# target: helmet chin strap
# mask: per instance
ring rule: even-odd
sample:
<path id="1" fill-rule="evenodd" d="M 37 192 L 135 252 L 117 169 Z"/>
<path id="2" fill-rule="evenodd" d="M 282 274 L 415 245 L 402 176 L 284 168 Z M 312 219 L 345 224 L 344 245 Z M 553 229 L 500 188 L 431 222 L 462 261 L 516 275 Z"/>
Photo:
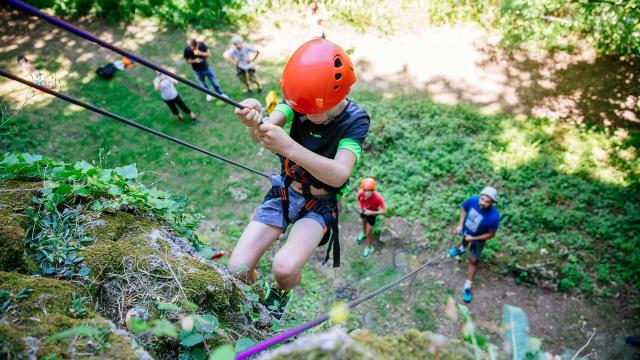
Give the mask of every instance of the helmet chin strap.
<path id="1" fill-rule="evenodd" d="M 327 124 L 334 120 L 346 107 L 347 105 L 347 101 L 348 100 L 344 99 L 335 107 L 333 107 L 337 110 L 333 111 L 327 111 L 327 120 L 322 124 Z"/>

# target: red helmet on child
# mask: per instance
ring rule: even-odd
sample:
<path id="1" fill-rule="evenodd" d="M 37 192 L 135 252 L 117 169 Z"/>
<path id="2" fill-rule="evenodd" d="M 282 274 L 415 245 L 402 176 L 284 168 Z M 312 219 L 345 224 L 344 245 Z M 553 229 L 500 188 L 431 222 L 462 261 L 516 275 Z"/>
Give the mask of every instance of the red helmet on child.
<path id="1" fill-rule="evenodd" d="M 360 186 L 362 190 L 369 191 L 374 191 L 376 188 L 377 183 L 375 179 L 371 178 L 366 178 L 362 180 Z"/>
<path id="2" fill-rule="evenodd" d="M 292 109 L 303 114 L 316 114 L 324 112 L 335 106 L 349 94 L 351 86 L 358 80 L 352 62 L 344 50 L 337 45 L 325 39 L 314 39 L 305 43 L 297 49 L 286 64 L 281 81 L 281 85 L 283 96 Z"/>

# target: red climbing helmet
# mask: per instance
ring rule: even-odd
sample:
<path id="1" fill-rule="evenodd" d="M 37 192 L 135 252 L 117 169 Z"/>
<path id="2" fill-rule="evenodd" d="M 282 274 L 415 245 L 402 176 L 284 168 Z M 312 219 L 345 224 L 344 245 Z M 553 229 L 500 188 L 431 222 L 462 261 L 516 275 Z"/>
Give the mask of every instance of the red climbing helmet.
<path id="1" fill-rule="evenodd" d="M 362 180 L 360 186 L 362 190 L 369 191 L 374 191 L 376 188 L 377 183 L 375 179 L 371 178 L 366 178 Z"/>
<path id="2" fill-rule="evenodd" d="M 351 86 L 358 80 L 352 62 L 344 50 L 337 45 L 325 39 L 314 39 L 305 43 L 296 50 L 287 63 L 283 72 L 281 83 L 283 96 L 292 109 L 303 114 L 316 114 L 324 112 L 335 106 L 349 94 Z"/>

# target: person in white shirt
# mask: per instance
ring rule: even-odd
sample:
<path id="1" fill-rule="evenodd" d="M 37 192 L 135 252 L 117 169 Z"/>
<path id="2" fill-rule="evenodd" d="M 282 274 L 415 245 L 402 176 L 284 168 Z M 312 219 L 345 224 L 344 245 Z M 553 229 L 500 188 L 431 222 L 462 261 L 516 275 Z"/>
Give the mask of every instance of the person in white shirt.
<path id="1" fill-rule="evenodd" d="M 179 122 L 183 121 L 183 118 L 178 109 L 178 107 L 193 120 L 197 120 L 196 116 L 186 105 L 179 95 L 175 87 L 176 80 L 166 75 L 156 71 L 156 77 L 154 80 L 154 86 L 155 90 L 159 91 L 163 100 L 169 107 L 172 113 L 177 116 Z"/>
<path id="2" fill-rule="evenodd" d="M 234 35 L 231 40 L 233 45 L 233 47 L 226 51 L 223 55 L 225 59 L 236 66 L 236 72 L 239 79 L 245 86 L 247 90 L 247 94 L 252 94 L 253 90 L 251 89 L 250 82 L 256 83 L 258 93 L 262 94 L 262 88 L 256 77 L 256 71 L 254 63 L 259 54 L 258 50 L 248 44 L 244 44 L 243 39 L 238 35 Z M 251 54 L 255 54 L 252 58 Z"/>

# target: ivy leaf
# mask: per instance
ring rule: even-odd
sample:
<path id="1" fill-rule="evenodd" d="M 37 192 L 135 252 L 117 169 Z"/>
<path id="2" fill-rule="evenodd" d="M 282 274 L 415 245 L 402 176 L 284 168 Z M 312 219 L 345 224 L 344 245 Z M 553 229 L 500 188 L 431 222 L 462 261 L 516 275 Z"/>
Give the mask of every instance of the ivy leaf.
<path id="1" fill-rule="evenodd" d="M 503 315 L 502 324 L 505 329 L 505 340 L 510 347 L 513 360 L 521 360 L 525 358 L 527 349 L 528 349 L 530 340 L 528 335 L 529 331 L 529 325 L 527 316 L 522 309 L 509 305 L 504 305 L 503 310 Z"/>
<path id="2" fill-rule="evenodd" d="M 154 325 L 153 332 L 156 337 L 164 337 L 162 336 L 171 337 L 177 337 L 178 333 L 176 327 L 169 321 L 165 319 L 154 320 Z"/>
<path id="3" fill-rule="evenodd" d="M 171 303 L 158 302 L 157 305 L 158 310 L 165 311 L 176 311 L 180 309 L 180 308 L 178 305 Z"/>
<path id="4" fill-rule="evenodd" d="M 0 162 L 1 165 L 14 165 L 19 163 L 20 161 L 17 157 L 16 155 L 12 154 L 7 157 L 4 158 L 2 162 Z"/>
<path id="5" fill-rule="evenodd" d="M 180 341 L 180 344 L 185 347 L 192 347 L 204 341 L 204 339 L 203 335 L 198 333 L 195 333 L 188 336 Z"/>
<path id="6" fill-rule="evenodd" d="M 104 169 L 99 176 L 99 180 L 102 182 L 109 182 L 113 171 L 110 169 Z"/>
<path id="7" fill-rule="evenodd" d="M 142 318 L 132 317 L 130 320 L 129 325 L 131 329 L 134 333 L 141 333 L 145 331 L 150 327 L 149 323 L 145 322 Z"/>
<path id="8" fill-rule="evenodd" d="M 135 164 L 131 164 L 124 167 L 116 167 L 114 170 L 116 173 L 125 179 L 133 179 L 137 178 L 138 174 L 138 172 Z"/>
<path id="9" fill-rule="evenodd" d="M 234 360 L 235 355 L 234 350 L 232 346 L 228 344 L 227 344 L 217 347 L 211 354 L 209 358 L 209 360 Z"/>
<path id="10" fill-rule="evenodd" d="M 207 314 L 205 315 L 196 317 L 196 331 L 204 333 L 214 332 L 213 331 L 220 326 L 217 318 L 211 314 Z"/>
<path id="11" fill-rule="evenodd" d="M 256 343 L 252 339 L 248 338 L 244 337 L 246 338 L 241 338 L 236 342 L 235 349 L 234 349 L 236 353 L 241 352 L 255 345 Z"/>
<path id="12" fill-rule="evenodd" d="M 23 153 L 22 156 L 24 160 L 27 164 L 31 164 L 35 162 L 43 159 L 43 156 L 41 155 L 36 155 L 25 153 Z"/>
<path id="13" fill-rule="evenodd" d="M 194 312 L 198 309 L 198 305 L 188 300 L 184 300 L 182 303 L 182 306 L 190 311 Z"/>
<path id="14" fill-rule="evenodd" d="M 117 196 L 121 194 L 122 194 L 123 191 L 121 187 L 115 184 L 111 184 L 108 190 L 108 192 L 110 195 Z"/>
<path id="15" fill-rule="evenodd" d="M 86 188 L 79 185 L 74 185 L 73 190 L 74 193 L 79 196 L 85 197 L 89 197 L 91 194 L 90 190 Z"/>
<path id="16" fill-rule="evenodd" d="M 82 161 L 76 162 L 74 165 L 74 169 L 79 170 L 80 170 L 82 174 L 85 174 L 90 170 L 94 168 L 92 165 L 87 162 L 83 160 Z"/>
<path id="17" fill-rule="evenodd" d="M 87 277 L 90 273 L 91 269 L 87 267 L 83 267 L 79 270 L 78 275 L 79 275 L 83 277 Z"/>
<path id="18" fill-rule="evenodd" d="M 89 326 L 80 325 L 60 332 L 55 334 L 48 337 L 46 341 L 53 341 L 73 336 L 80 336 L 95 337 L 100 335 L 100 330 L 95 327 Z"/>

